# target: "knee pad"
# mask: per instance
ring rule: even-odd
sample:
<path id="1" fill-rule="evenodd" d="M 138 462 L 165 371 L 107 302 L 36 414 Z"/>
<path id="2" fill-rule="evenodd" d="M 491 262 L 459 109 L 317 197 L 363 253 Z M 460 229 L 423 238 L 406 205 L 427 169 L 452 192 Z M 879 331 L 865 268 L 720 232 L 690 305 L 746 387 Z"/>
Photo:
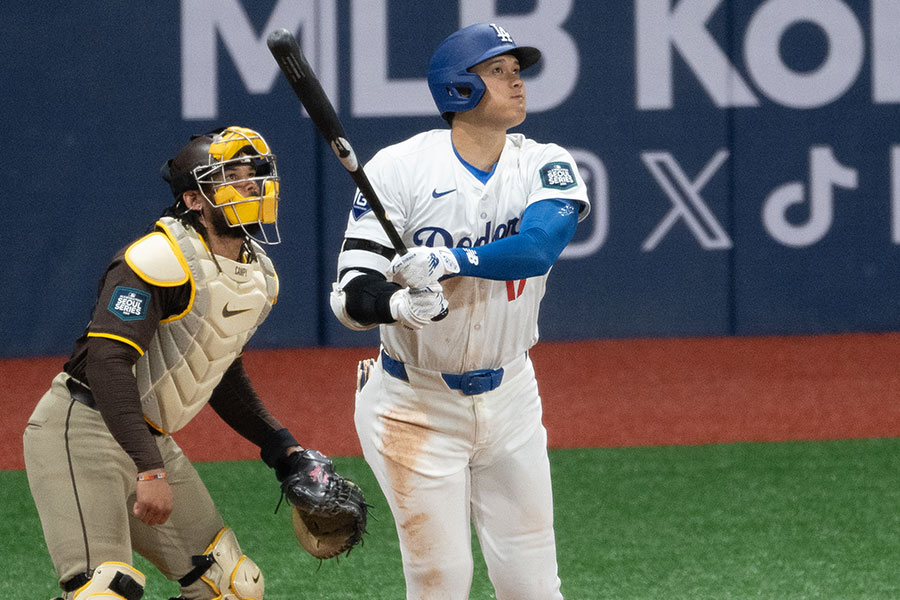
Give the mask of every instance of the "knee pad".
<path id="1" fill-rule="evenodd" d="M 232 529 L 226 526 L 217 535 L 200 558 L 206 558 L 209 566 L 199 578 L 211 588 L 216 600 L 262 600 L 264 592 L 264 579 L 258 566 L 249 558 L 243 554 Z"/>
<path id="2" fill-rule="evenodd" d="M 119 562 L 103 562 L 95 569 L 91 578 L 85 585 L 75 590 L 73 600 L 123 600 L 140 600 L 143 595 L 145 580 L 145 576 L 139 571 L 127 564 Z"/>

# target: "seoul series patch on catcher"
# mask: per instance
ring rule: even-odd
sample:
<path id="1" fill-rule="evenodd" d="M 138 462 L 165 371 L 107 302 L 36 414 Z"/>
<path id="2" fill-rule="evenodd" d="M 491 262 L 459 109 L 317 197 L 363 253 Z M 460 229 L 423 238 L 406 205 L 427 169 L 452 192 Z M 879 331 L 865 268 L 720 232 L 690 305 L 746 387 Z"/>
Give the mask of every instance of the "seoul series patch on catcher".
<path id="1" fill-rule="evenodd" d="M 149 304 L 150 294 L 145 291 L 123 286 L 117 286 L 114 291 L 108 306 L 108 310 L 115 315 L 122 321 L 129 321 L 142 320 L 146 317 L 147 305 Z"/>
<path id="2" fill-rule="evenodd" d="M 569 163 L 563 162 L 551 162 L 541 167 L 540 174 L 543 187 L 548 188 L 565 190 L 578 185 L 572 167 Z"/>

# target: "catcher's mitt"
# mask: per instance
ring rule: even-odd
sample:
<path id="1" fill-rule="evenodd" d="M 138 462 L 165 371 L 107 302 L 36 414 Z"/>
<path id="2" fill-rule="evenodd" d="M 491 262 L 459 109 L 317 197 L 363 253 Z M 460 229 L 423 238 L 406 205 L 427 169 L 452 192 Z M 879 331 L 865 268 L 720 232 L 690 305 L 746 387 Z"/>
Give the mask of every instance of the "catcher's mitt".
<path id="1" fill-rule="evenodd" d="M 301 546 L 314 557 L 321 559 L 329 559 L 351 551 L 354 546 L 362 541 L 362 536 L 366 532 L 367 504 L 359 487 L 336 472 L 330 459 L 317 451 L 308 449 L 290 455 L 287 459 L 289 464 L 283 477 L 279 477 L 282 482 L 282 491 L 292 506 L 294 532 Z"/>

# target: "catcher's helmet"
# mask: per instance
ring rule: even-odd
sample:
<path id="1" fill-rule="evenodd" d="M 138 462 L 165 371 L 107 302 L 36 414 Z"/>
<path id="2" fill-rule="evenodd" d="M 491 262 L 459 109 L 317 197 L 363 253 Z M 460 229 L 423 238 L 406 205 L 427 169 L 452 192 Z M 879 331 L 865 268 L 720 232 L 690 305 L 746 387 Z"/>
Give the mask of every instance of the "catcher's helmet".
<path id="1" fill-rule="evenodd" d="M 518 58 L 520 70 L 524 70 L 539 61 L 541 54 L 537 48 L 516 45 L 511 36 L 505 29 L 495 24 L 480 23 L 463 28 L 448 36 L 437 48 L 431 58 L 428 71 L 428 84 L 436 105 L 443 117 L 448 113 L 469 111 L 476 106 L 485 92 L 485 85 L 481 77 L 467 70 L 483 61 L 502 54 L 510 54 Z"/>
<path id="2" fill-rule="evenodd" d="M 255 131 L 247 128 L 232 126 L 193 137 L 174 157 L 163 165 L 161 172 L 163 179 L 167 181 L 177 202 L 181 201 L 184 193 L 189 190 L 198 190 L 211 205 L 221 207 L 230 227 L 241 227 L 247 235 L 262 243 L 277 244 L 280 240 L 277 224 L 277 212 L 279 197 L 279 180 L 274 156 L 262 136 Z M 255 169 L 250 177 L 238 181 L 226 179 L 226 169 L 238 165 L 251 165 Z M 244 196 L 234 186 L 253 181 L 258 189 L 258 195 Z"/>

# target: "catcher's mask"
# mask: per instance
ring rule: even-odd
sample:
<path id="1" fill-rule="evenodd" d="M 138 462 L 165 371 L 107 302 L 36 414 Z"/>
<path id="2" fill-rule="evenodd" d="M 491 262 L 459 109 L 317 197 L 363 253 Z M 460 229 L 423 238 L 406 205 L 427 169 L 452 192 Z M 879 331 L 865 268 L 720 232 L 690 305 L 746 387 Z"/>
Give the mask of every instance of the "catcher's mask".
<path id="1" fill-rule="evenodd" d="M 194 137 L 175 157 L 162 166 L 162 176 L 169 184 L 176 201 L 180 201 L 187 190 L 198 190 L 212 206 L 221 207 L 230 227 L 241 227 L 246 235 L 263 244 L 276 244 L 280 242 L 277 218 L 280 186 L 275 157 L 263 137 L 253 129 L 232 126 Z"/>

